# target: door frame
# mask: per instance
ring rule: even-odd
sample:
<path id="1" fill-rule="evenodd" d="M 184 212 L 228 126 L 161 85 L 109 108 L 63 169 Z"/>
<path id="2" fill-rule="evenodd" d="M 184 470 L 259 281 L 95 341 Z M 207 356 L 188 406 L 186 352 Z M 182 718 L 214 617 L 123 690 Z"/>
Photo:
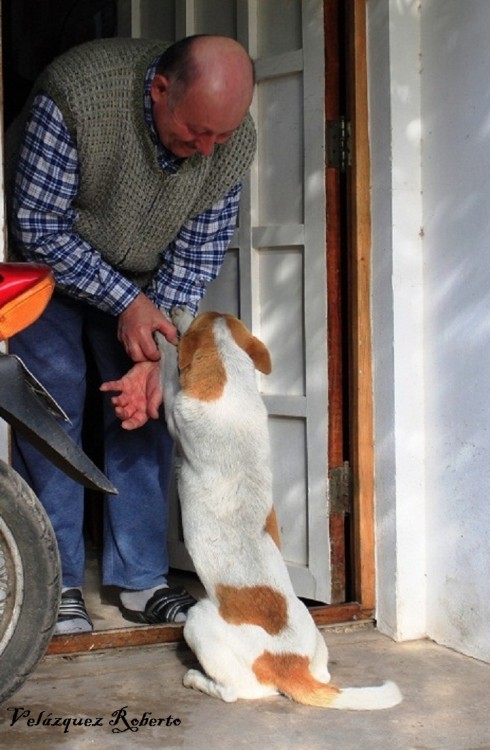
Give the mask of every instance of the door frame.
<path id="1" fill-rule="evenodd" d="M 348 223 L 349 229 L 348 248 L 349 328 L 350 399 L 349 411 L 353 489 L 353 574 L 354 596 L 364 612 L 375 612 L 375 544 L 373 386 L 371 308 L 371 214 L 368 91 L 366 10 L 367 0 L 347 0 L 347 115 L 351 123 L 351 151 L 352 165 L 348 189 Z"/>

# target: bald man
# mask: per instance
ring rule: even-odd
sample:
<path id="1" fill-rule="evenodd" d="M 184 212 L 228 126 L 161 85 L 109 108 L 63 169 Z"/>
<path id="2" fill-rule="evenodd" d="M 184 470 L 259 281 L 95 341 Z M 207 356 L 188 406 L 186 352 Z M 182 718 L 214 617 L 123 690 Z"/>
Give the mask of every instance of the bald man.
<path id="1" fill-rule="evenodd" d="M 173 342 L 177 332 L 167 316 L 172 307 L 184 305 L 195 313 L 208 283 L 217 276 L 236 223 L 241 184 L 253 158 L 256 145 L 255 130 L 248 111 L 254 91 L 253 65 L 246 51 L 233 39 L 217 36 L 195 36 L 170 45 L 139 40 L 115 39 L 92 42 L 70 50 L 52 63 L 38 80 L 23 114 L 7 134 L 8 163 L 15 165 L 9 181 L 10 239 L 12 258 L 49 264 L 56 278 L 56 294 L 40 320 L 11 341 L 11 348 L 54 395 L 71 419 L 67 431 L 80 443 L 84 410 L 87 349 L 95 362 L 101 382 L 118 382 L 129 371 L 154 373 L 159 354 L 152 335 L 158 330 Z M 183 621 L 193 600 L 183 588 L 168 587 L 167 518 L 173 447 L 164 422 L 158 383 L 146 377 L 147 414 L 122 429 L 108 395 L 104 396 L 104 470 L 120 494 L 105 501 L 102 583 L 120 588 L 120 609 L 127 620 L 152 624 Z M 93 627 L 83 599 L 85 556 L 82 489 L 44 459 L 15 433 L 12 462 L 40 498 L 49 515 L 57 537 L 62 564 L 63 592 L 56 629 L 60 633 L 87 631 Z"/>

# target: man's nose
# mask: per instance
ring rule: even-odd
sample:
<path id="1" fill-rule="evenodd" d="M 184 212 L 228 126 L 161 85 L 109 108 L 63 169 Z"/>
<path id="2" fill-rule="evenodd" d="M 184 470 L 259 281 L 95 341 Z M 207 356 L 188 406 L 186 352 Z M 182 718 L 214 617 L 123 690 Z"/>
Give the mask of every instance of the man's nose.
<path id="1" fill-rule="evenodd" d="M 195 145 L 197 149 L 202 155 L 207 156 L 211 155 L 213 151 L 216 140 L 216 136 L 212 134 L 204 134 L 195 139 Z"/>

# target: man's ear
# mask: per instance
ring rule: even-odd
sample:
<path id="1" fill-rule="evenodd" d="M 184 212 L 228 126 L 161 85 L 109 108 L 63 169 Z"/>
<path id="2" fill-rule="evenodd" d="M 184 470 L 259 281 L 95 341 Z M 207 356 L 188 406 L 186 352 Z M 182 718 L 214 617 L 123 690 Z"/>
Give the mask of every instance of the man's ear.
<path id="1" fill-rule="evenodd" d="M 168 94 L 168 79 L 162 74 L 156 73 L 153 79 L 150 89 L 150 94 L 151 98 L 154 103 L 158 103 L 160 99 Z"/>

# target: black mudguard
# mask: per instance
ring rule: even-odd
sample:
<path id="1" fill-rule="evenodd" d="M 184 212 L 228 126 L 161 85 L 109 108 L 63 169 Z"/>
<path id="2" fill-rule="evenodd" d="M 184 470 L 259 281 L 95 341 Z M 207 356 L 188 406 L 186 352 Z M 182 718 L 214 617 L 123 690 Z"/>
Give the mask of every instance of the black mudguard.
<path id="1" fill-rule="evenodd" d="M 57 418 L 69 421 L 67 416 L 42 385 L 33 376 L 18 357 L 12 355 L 0 354 L 0 416 L 4 419 L 17 431 L 28 439 L 41 453 L 66 474 L 86 487 L 112 494 L 117 494 L 117 490 L 107 478 L 88 457 L 79 446 L 73 442 L 61 425 Z"/>

